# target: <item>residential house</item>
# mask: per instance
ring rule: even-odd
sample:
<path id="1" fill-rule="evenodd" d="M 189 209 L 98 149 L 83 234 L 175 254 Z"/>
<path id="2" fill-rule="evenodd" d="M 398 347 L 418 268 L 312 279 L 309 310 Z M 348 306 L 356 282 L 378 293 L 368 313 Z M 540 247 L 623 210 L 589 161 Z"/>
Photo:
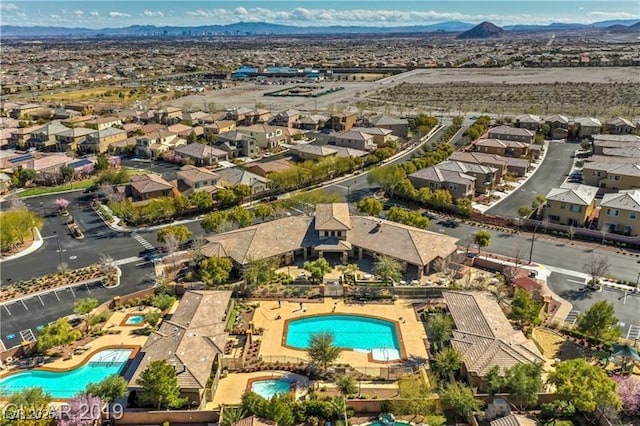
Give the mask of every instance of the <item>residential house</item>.
<path id="1" fill-rule="evenodd" d="M 582 139 L 586 138 L 590 138 L 594 135 L 601 133 L 602 123 L 597 118 L 589 117 L 579 117 L 574 120 L 575 127 L 574 132 L 577 137 Z"/>
<path id="2" fill-rule="evenodd" d="M 177 178 L 178 190 L 187 196 L 194 191 L 203 190 L 210 192 L 216 192 L 218 183 L 220 180 L 220 176 L 204 168 L 188 165 L 184 165 L 177 173 Z"/>
<path id="3" fill-rule="evenodd" d="M 541 128 L 544 122 L 539 116 L 531 114 L 522 114 L 524 115 L 519 115 L 515 117 L 514 123 L 517 128 L 527 129 L 531 131 L 536 132 Z"/>
<path id="4" fill-rule="evenodd" d="M 325 124 L 324 128 L 332 131 L 337 132 L 349 131 L 355 125 L 357 118 L 357 112 L 346 112 L 344 113 L 332 114 Z"/>
<path id="5" fill-rule="evenodd" d="M 602 134 L 593 136 L 593 153 L 597 155 L 602 155 L 605 148 L 623 148 L 623 149 L 640 146 L 640 136 L 632 135 L 616 135 Z"/>
<path id="6" fill-rule="evenodd" d="M 367 121 L 369 126 L 374 127 L 382 128 L 391 130 L 393 135 L 400 137 L 406 138 L 408 136 L 409 128 L 409 121 L 405 119 L 401 119 L 389 116 L 383 114 L 379 114 L 368 118 Z"/>
<path id="7" fill-rule="evenodd" d="M 366 151 L 374 151 L 377 147 L 374 141 L 374 136 L 370 134 L 359 131 L 348 130 L 332 133 L 329 136 L 329 144 Z"/>
<path id="8" fill-rule="evenodd" d="M 498 170 L 494 167 L 490 167 L 479 164 L 464 163 L 462 162 L 447 160 L 434 166 L 441 170 L 448 170 L 454 172 L 458 172 L 467 175 L 475 177 L 475 192 L 479 194 L 483 194 L 492 189 L 496 182 L 496 175 Z"/>
<path id="9" fill-rule="evenodd" d="M 330 117 L 325 115 L 319 114 L 304 114 L 296 121 L 296 127 L 303 130 L 312 131 L 316 131 L 324 128 L 325 124 L 329 119 Z"/>
<path id="10" fill-rule="evenodd" d="M 534 140 L 535 132 L 532 131 L 525 128 L 518 128 L 507 126 L 499 126 L 489 129 L 488 137 L 494 139 L 499 139 L 505 141 L 514 141 L 521 142 L 527 144 L 531 144 Z"/>
<path id="11" fill-rule="evenodd" d="M 181 298 L 177 308 L 169 320 L 162 321 L 158 330 L 151 333 L 140 351 L 140 359 L 129 381 L 129 390 L 138 393 L 143 391 L 138 382 L 143 371 L 154 361 L 165 360 L 176 369 L 177 384 L 180 389 L 180 396 L 187 399 L 188 407 L 199 408 L 208 402 L 208 394 L 212 374 L 219 377 L 221 364 L 219 360 L 223 353 L 228 334 L 225 329 L 231 298 L 231 291 L 196 291 L 188 290 Z"/>
<path id="12" fill-rule="evenodd" d="M 383 128 L 373 127 L 353 127 L 350 132 L 359 132 L 373 136 L 373 142 L 378 146 L 383 145 L 391 140 L 395 138 L 392 134 L 392 130 Z"/>
<path id="13" fill-rule="evenodd" d="M 201 111 L 194 112 L 186 112 L 182 114 L 182 121 L 190 126 L 201 125 L 207 123 L 211 123 L 212 121 L 211 115 L 205 112 Z"/>
<path id="14" fill-rule="evenodd" d="M 215 146 L 229 154 L 230 158 L 245 157 L 255 157 L 259 152 L 259 148 L 254 137 L 252 137 L 244 133 L 235 130 L 222 133 L 215 137 Z"/>
<path id="15" fill-rule="evenodd" d="M 273 161 L 263 162 L 252 162 L 245 168 L 253 173 L 254 173 L 266 178 L 270 173 L 279 173 L 289 169 L 294 166 L 290 163 L 283 159 L 278 159 Z"/>
<path id="16" fill-rule="evenodd" d="M 297 124 L 298 120 L 303 114 L 299 111 L 294 109 L 290 109 L 285 111 L 280 112 L 275 115 L 269 120 L 269 124 L 274 126 L 285 127 L 293 127 Z"/>
<path id="17" fill-rule="evenodd" d="M 58 120 L 55 120 L 48 123 L 31 133 L 31 136 L 27 143 L 28 146 L 36 148 L 43 151 L 55 149 L 56 147 L 56 136 L 63 132 L 70 130 L 70 128 L 65 126 Z"/>
<path id="18" fill-rule="evenodd" d="M 544 363 L 545 359 L 535 344 L 524 335 L 521 331 L 513 329 L 504 313 L 491 294 L 477 292 L 469 293 L 461 292 L 443 291 L 442 295 L 455 325 L 450 342 L 452 347 L 459 352 L 463 360 L 461 368 L 462 375 L 466 377 L 471 386 L 486 389 L 487 385 L 486 376 L 494 367 L 498 367 L 502 370 L 508 369 L 521 364 Z"/>
<path id="19" fill-rule="evenodd" d="M 614 163 L 592 162 L 585 162 L 583 169 L 583 174 L 584 184 L 593 186 L 607 192 L 640 188 L 640 162 L 630 163 Z"/>
<path id="20" fill-rule="evenodd" d="M 97 117 L 95 116 L 73 116 L 69 118 L 62 121 L 63 124 L 69 127 L 78 127 L 80 126 L 85 127 L 85 123 L 95 119 Z"/>
<path id="21" fill-rule="evenodd" d="M 236 129 L 236 123 L 231 120 L 219 120 L 209 124 L 204 125 L 204 136 L 209 140 L 214 140 L 215 136 L 223 133 L 232 131 Z"/>
<path id="22" fill-rule="evenodd" d="M 123 141 L 127 139 L 127 131 L 114 127 L 109 127 L 105 129 L 95 131 L 87 135 L 85 140 L 80 144 L 79 149 L 80 151 L 90 153 L 103 153 L 109 151 L 109 148 L 112 143 Z"/>
<path id="23" fill-rule="evenodd" d="M 597 187 L 585 185 L 579 185 L 574 188 L 552 188 L 546 196 L 546 203 L 544 206 L 544 218 L 548 218 L 553 223 L 558 223 L 571 226 L 583 227 L 594 218 L 591 218 L 595 208 L 595 197 L 598 191 Z"/>
<path id="24" fill-rule="evenodd" d="M 441 169 L 436 165 L 419 170 L 407 176 L 416 189 L 426 187 L 434 191 L 440 189 L 444 189 L 450 192 L 453 199 L 467 198 L 471 199 L 474 195 L 474 190 L 476 186 L 476 177 L 457 171 L 452 171 L 445 169 Z"/>
<path id="25" fill-rule="evenodd" d="M 96 131 L 93 129 L 82 127 L 75 127 L 56 134 L 56 147 L 58 151 L 68 152 L 73 151 L 78 151 L 80 147 L 80 144 L 84 142 L 89 135 Z"/>
<path id="26" fill-rule="evenodd" d="M 90 128 L 97 130 L 104 130 L 108 128 L 118 126 L 122 126 L 122 120 L 117 117 L 97 117 L 90 120 L 84 122 L 84 126 Z"/>
<path id="27" fill-rule="evenodd" d="M 191 144 L 179 146 L 175 150 L 176 153 L 191 160 L 194 164 L 199 166 L 204 165 L 210 166 L 220 161 L 224 161 L 228 160 L 228 153 L 222 150 L 209 145 L 198 143 L 191 143 Z"/>
<path id="28" fill-rule="evenodd" d="M 269 180 L 264 177 L 239 167 L 230 167 L 221 169 L 216 172 L 220 178 L 219 182 L 222 186 L 229 187 L 233 187 L 237 185 L 245 185 L 251 188 L 251 194 L 258 194 L 267 190 Z"/>
<path id="29" fill-rule="evenodd" d="M 250 126 L 243 126 L 237 127 L 237 131 L 245 134 L 255 139 L 257 146 L 266 149 L 272 149 L 277 147 L 284 142 L 286 138 L 282 128 L 268 125 L 266 124 L 255 124 Z"/>
<path id="30" fill-rule="evenodd" d="M 475 151 L 482 153 L 504 156 L 509 157 L 519 158 L 528 156 L 528 149 L 530 144 L 522 142 L 496 139 L 480 139 L 474 142 Z"/>
<path id="31" fill-rule="evenodd" d="M 127 137 L 131 137 L 136 135 L 140 132 L 142 132 L 142 130 L 143 126 L 141 124 L 137 123 L 126 123 L 122 125 L 122 129 L 127 133 Z"/>
<path id="32" fill-rule="evenodd" d="M 225 256 L 231 259 L 237 267 L 242 268 L 252 261 L 264 259 L 275 259 L 284 264 L 292 264 L 298 259 L 306 259 L 314 255 L 320 257 L 338 254 L 344 263 L 350 259 L 361 260 L 365 256 L 387 255 L 399 261 L 406 272 L 419 277 L 430 272 L 436 264 L 449 258 L 457 249 L 455 238 L 377 218 L 364 216 L 350 216 L 347 205 L 342 203 L 330 205 L 317 204 L 315 216 L 293 216 L 208 237 L 208 243 L 202 247 L 202 253 L 206 256 Z"/>
<path id="33" fill-rule="evenodd" d="M 160 176 L 156 174 L 149 174 L 145 175 L 135 175 L 131 177 L 131 181 L 129 185 L 131 196 L 134 201 L 141 201 L 159 197 L 168 196 L 172 195 L 174 187 Z"/>
<path id="34" fill-rule="evenodd" d="M 606 131 L 611 134 L 618 135 L 631 134 L 635 131 L 636 127 L 632 122 L 622 117 L 618 117 L 613 119 L 606 122 Z"/>
<path id="35" fill-rule="evenodd" d="M 174 133 L 167 130 L 155 131 L 139 137 L 136 140 L 135 155 L 155 159 L 165 152 L 187 143 L 187 141 L 179 137 Z"/>
<path id="36" fill-rule="evenodd" d="M 24 128 L 18 128 L 14 129 L 10 132 L 10 136 L 8 140 L 8 146 L 11 148 L 23 149 L 27 147 L 28 141 L 31 137 L 33 132 L 40 130 L 42 126 L 38 125 Z"/>
<path id="37" fill-rule="evenodd" d="M 496 155 L 473 152 L 455 152 L 450 155 L 448 159 L 453 161 L 457 161 L 470 164 L 479 164 L 497 169 L 496 176 L 496 184 L 500 184 L 505 175 L 509 172 L 513 174 L 517 174 L 516 171 L 520 171 L 521 167 L 516 168 L 512 167 L 509 171 L 509 162 L 513 160 L 521 161 L 525 161 L 527 160 L 513 159 L 509 159 L 509 158 Z"/>
<path id="38" fill-rule="evenodd" d="M 156 111 L 155 114 L 155 118 L 159 123 L 168 124 L 176 124 L 182 120 L 182 111 L 180 108 L 174 107 L 169 106 Z"/>
<path id="39" fill-rule="evenodd" d="M 93 114 L 95 111 L 95 107 L 93 104 L 87 103 L 69 103 L 65 105 L 65 108 L 71 110 L 76 111 L 82 114 Z"/>
<path id="40" fill-rule="evenodd" d="M 30 104 L 17 105 L 10 111 L 9 116 L 12 118 L 19 120 L 30 119 L 33 114 L 42 108 L 41 104 L 28 103 Z"/>
<path id="41" fill-rule="evenodd" d="M 533 419 L 521 414 L 510 414 L 510 415 L 493 420 L 488 424 L 491 426 L 535 426 L 539 423 L 534 419 Z"/>
<path id="42" fill-rule="evenodd" d="M 284 143 L 289 144 L 296 144 L 305 139 L 305 131 L 297 128 L 289 127 L 281 127 L 283 133 L 284 139 Z"/>
<path id="43" fill-rule="evenodd" d="M 339 153 L 337 150 L 329 146 L 325 145 L 301 144 L 291 148 L 291 152 L 301 159 L 306 160 L 319 160 L 328 157 L 335 156 Z"/>
<path id="44" fill-rule="evenodd" d="M 40 183 L 51 184 L 58 184 L 62 182 L 61 168 L 73 162 L 73 158 L 62 154 L 52 154 L 34 158 L 29 168 L 33 169 L 36 173 L 36 181 Z"/>
<path id="45" fill-rule="evenodd" d="M 356 157 L 362 158 L 368 156 L 369 152 L 353 148 L 345 147 L 335 145 L 330 148 L 337 151 L 337 157 L 346 158 L 358 158 Z"/>
<path id="46" fill-rule="evenodd" d="M 552 139 L 556 140 L 561 139 L 567 139 L 569 136 L 569 120 L 566 116 L 560 115 L 553 115 L 546 118 L 545 122 L 549 127 L 549 135 Z"/>
<path id="47" fill-rule="evenodd" d="M 238 126 L 250 126 L 254 124 L 261 123 L 266 123 L 271 116 L 271 111 L 263 109 L 258 109 L 254 110 L 246 107 L 240 107 L 230 110 L 227 114 L 226 119 L 235 121 Z"/>
<path id="48" fill-rule="evenodd" d="M 615 233 L 633 236 L 640 236 L 640 189 L 635 189 L 631 190 L 623 190 L 617 193 L 612 193 L 604 195 L 600 204 L 600 212 L 598 220 L 598 229 L 611 233 Z"/>

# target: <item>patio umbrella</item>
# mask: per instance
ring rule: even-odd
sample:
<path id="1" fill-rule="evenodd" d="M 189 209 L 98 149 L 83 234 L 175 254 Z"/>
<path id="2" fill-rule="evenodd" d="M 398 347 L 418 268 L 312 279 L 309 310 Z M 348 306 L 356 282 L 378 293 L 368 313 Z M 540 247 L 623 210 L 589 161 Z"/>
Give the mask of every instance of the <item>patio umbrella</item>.
<path id="1" fill-rule="evenodd" d="M 629 345 L 613 345 L 611 356 L 617 356 L 636 361 L 640 362 L 640 355 L 637 348 Z"/>

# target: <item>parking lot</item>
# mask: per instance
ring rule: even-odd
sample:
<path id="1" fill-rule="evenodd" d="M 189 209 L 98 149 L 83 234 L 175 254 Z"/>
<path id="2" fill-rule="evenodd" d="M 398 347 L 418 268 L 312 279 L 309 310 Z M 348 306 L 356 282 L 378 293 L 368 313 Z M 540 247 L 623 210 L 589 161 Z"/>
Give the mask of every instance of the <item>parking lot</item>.
<path id="1" fill-rule="evenodd" d="M 34 341 L 43 327 L 59 318 L 73 313 L 73 306 L 76 300 L 89 297 L 98 299 L 99 303 L 106 302 L 114 297 L 131 293 L 148 287 L 154 283 L 149 279 L 152 272 L 151 263 L 138 262 L 120 266 L 123 272 L 122 281 L 119 287 L 111 288 L 104 288 L 99 282 L 58 290 L 9 302 L 0 306 L 0 320 L 2 324 L 0 340 L 5 348 L 16 346 L 25 340 Z"/>

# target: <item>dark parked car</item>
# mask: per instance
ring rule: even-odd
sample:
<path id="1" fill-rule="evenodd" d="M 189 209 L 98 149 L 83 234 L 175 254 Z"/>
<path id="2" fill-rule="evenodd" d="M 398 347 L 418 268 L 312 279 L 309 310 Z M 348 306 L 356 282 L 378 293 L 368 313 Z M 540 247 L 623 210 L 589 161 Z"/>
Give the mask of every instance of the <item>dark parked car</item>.
<path id="1" fill-rule="evenodd" d="M 442 220 L 438 222 L 439 225 L 450 228 L 457 228 L 459 225 L 457 221 L 453 219 L 448 219 L 446 220 Z"/>

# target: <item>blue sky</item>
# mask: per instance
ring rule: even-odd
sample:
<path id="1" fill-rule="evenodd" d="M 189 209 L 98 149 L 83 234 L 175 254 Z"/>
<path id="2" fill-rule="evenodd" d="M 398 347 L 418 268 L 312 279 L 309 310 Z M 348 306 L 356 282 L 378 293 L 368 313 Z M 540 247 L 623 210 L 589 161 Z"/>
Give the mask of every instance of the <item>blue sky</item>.
<path id="1" fill-rule="evenodd" d="M 585 23 L 613 19 L 640 19 L 640 1 L 517 0 L 503 1 L 458 0 L 439 1 L 425 0 L 403 1 L 319 1 L 315 0 L 277 1 L 260 0 L 248 1 L 110 1 L 95 0 L 75 1 L 54 0 L 44 1 L 22 1 L 0 0 L 0 25 L 85 27 L 92 28 L 119 27 L 138 24 L 182 26 L 191 26 L 215 24 L 227 24 L 241 21 L 266 22 L 303 26 L 340 25 L 381 26 L 398 26 L 427 24 L 455 20 L 477 23 L 487 20 L 500 25 L 527 23 L 534 24 L 547 24 L 553 22 L 570 22 Z"/>

